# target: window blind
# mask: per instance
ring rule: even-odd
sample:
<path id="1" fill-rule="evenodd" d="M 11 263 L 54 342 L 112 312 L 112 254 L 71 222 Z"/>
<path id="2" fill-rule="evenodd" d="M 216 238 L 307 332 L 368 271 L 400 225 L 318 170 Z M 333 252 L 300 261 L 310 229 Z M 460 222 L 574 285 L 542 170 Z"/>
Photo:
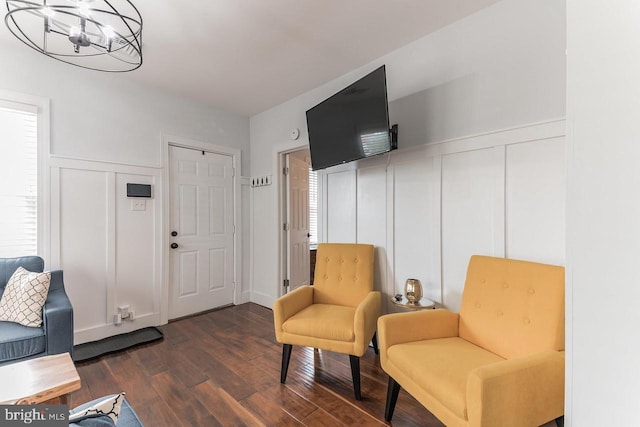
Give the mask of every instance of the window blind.
<path id="1" fill-rule="evenodd" d="M 310 236 L 309 241 L 310 244 L 318 244 L 318 234 L 317 219 L 318 215 L 317 200 L 318 199 L 317 194 L 318 183 L 317 182 L 317 173 L 310 168 L 309 169 L 309 232 Z"/>
<path id="2" fill-rule="evenodd" d="M 9 107 L 4 101 L 0 106 L 0 257 L 14 257 L 37 254 L 37 185 L 38 181 L 37 172 L 37 110 L 21 104 L 15 108 Z"/>

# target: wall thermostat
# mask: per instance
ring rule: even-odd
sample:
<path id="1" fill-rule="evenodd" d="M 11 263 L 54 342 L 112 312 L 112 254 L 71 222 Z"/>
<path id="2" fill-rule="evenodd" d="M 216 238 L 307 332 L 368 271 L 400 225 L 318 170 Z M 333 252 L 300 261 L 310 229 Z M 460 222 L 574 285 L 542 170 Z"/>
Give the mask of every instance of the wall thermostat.
<path id="1" fill-rule="evenodd" d="M 290 131 L 290 137 L 292 140 L 296 140 L 299 138 L 300 134 L 300 132 L 298 128 L 295 128 Z"/>
<path id="2" fill-rule="evenodd" d="M 127 197 L 137 197 L 150 198 L 152 197 L 151 190 L 151 185 L 143 184 L 127 183 Z"/>

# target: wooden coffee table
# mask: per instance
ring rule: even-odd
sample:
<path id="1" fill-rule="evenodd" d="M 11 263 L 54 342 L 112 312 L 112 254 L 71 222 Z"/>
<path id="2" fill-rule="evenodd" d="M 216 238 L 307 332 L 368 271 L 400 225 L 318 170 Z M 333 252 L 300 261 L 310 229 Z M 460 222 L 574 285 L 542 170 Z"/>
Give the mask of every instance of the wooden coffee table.
<path id="1" fill-rule="evenodd" d="M 55 355 L 46 356 L 6 365 L 0 367 L 0 404 L 39 404 L 43 403 L 58 404 L 68 404 L 69 393 L 81 388 L 80 378 L 69 353 Z"/>

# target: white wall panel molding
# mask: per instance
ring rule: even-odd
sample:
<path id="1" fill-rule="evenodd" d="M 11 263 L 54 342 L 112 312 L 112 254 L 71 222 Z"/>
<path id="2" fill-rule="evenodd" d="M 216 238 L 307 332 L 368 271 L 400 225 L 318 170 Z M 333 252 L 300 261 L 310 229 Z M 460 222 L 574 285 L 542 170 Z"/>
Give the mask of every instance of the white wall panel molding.
<path id="1" fill-rule="evenodd" d="M 122 173 L 160 176 L 162 169 L 158 167 L 129 164 L 82 159 L 59 156 L 50 156 L 50 167 L 86 170 L 111 172 L 118 173 Z"/>
<path id="2" fill-rule="evenodd" d="M 239 288 L 236 293 L 238 298 L 237 305 L 251 301 L 250 275 L 251 277 L 250 258 L 252 243 L 251 235 L 252 235 L 250 223 L 252 224 L 251 218 L 252 206 L 250 177 L 240 177 L 241 195 L 241 226 L 239 227 L 241 234 L 240 241 L 242 241 L 240 275 L 236 281 L 236 286 Z"/>
<path id="3" fill-rule="evenodd" d="M 106 325 L 113 323 L 113 317 L 117 312 L 117 294 L 118 290 L 117 275 L 117 253 L 116 255 L 117 246 L 116 239 L 120 236 L 117 236 L 117 225 L 118 220 L 117 215 L 117 194 L 116 183 L 117 177 L 114 171 L 105 172 L 106 178 L 106 195 L 107 205 L 106 222 L 107 234 L 106 239 L 107 247 L 106 274 L 107 278 L 106 297 L 106 317 L 104 321 Z M 133 309 L 137 310 L 137 306 Z"/>
<path id="4" fill-rule="evenodd" d="M 160 324 L 163 261 L 161 241 L 162 223 L 162 169 L 51 156 L 50 162 L 51 216 L 51 232 L 52 238 L 51 257 L 52 265 L 65 271 L 65 286 L 74 306 L 75 318 L 75 344 L 91 341 L 142 327 Z M 153 185 L 152 198 L 144 199 L 144 210 L 133 210 L 132 199 L 126 197 L 126 182 L 132 182 Z M 129 305 L 135 314 L 135 321 L 125 321 L 119 326 L 114 325 L 114 315 L 120 305 Z"/>
<path id="5" fill-rule="evenodd" d="M 65 161 L 69 161 L 77 164 L 79 162 L 86 162 L 86 164 L 91 164 L 93 163 L 105 165 L 111 165 L 111 168 L 116 169 L 131 167 L 151 168 L 156 169 L 161 169 L 162 166 L 158 163 L 147 163 L 141 162 L 135 163 L 125 162 L 107 161 L 99 160 L 88 158 L 67 156 L 61 155 L 51 155 L 51 159 L 57 163 L 64 163 Z"/>
<path id="6" fill-rule="evenodd" d="M 565 118 L 520 126 L 502 130 L 499 130 L 442 141 L 430 143 L 398 150 L 391 153 L 391 163 L 410 161 L 418 157 L 431 157 L 464 152 L 531 141 L 553 138 L 566 135 Z M 402 141 L 400 140 L 399 146 L 402 147 Z"/>
<path id="7" fill-rule="evenodd" d="M 388 300 L 395 293 L 402 292 L 407 278 L 413 277 L 421 280 L 427 297 L 457 311 L 459 307 L 469 256 L 475 253 L 503 257 L 507 256 L 557 264 L 564 264 L 564 169 L 565 159 L 564 136 L 564 120 L 554 120 L 396 151 L 391 154 L 328 169 L 321 173 L 322 190 L 320 195 L 324 241 L 367 241 L 375 244 L 380 255 L 375 261 L 381 264 L 377 287 L 383 291 L 385 311 L 398 311 Z"/>
<path id="8" fill-rule="evenodd" d="M 387 243 L 387 187 L 385 167 L 364 168 L 357 171 L 357 186 L 356 233 L 358 243 L 374 244 L 375 248 L 374 281 L 374 289 L 388 293 L 384 286 L 387 282 L 388 256 L 385 249 L 389 247 Z"/>
<path id="9" fill-rule="evenodd" d="M 506 149 L 506 145 L 493 146 L 493 151 L 495 170 L 495 188 L 493 192 L 494 201 L 493 216 L 493 252 L 494 256 L 503 257 L 506 255 L 506 249 L 505 230 L 506 226 L 505 209 L 505 198 Z"/>
<path id="10" fill-rule="evenodd" d="M 386 241 L 387 245 L 385 249 L 386 255 L 385 259 L 387 272 L 385 277 L 386 281 L 382 284 L 383 294 L 383 299 L 382 310 L 385 312 L 393 312 L 393 306 L 388 297 L 395 295 L 395 246 L 395 203 L 395 165 L 391 164 L 386 167 L 386 217 L 387 221 L 386 226 Z"/>
<path id="11" fill-rule="evenodd" d="M 533 261 L 555 264 L 565 264 L 567 251 L 565 250 L 566 232 L 566 192 L 557 190 L 566 188 L 566 147 L 565 138 L 559 137 L 542 140 L 508 145 L 505 154 L 505 194 L 504 198 L 505 208 L 505 256 L 512 258 L 527 258 Z"/>
<path id="12" fill-rule="evenodd" d="M 343 242 L 348 243 L 357 241 L 357 172 L 354 170 L 327 174 L 325 183 L 327 197 L 323 205 L 327 212 L 326 219 L 326 232 L 327 242 L 339 243 Z"/>

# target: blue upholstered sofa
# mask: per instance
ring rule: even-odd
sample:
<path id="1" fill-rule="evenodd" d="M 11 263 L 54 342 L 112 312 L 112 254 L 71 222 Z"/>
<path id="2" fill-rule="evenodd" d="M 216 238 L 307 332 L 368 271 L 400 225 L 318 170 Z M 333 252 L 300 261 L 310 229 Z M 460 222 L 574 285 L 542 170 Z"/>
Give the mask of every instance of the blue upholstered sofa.
<path id="1" fill-rule="evenodd" d="M 116 427 L 144 427 L 138 416 L 126 399 L 124 399 L 120 411 Z M 104 421 L 102 417 L 98 417 L 93 420 L 86 420 L 81 423 L 70 423 L 69 426 L 88 427 L 103 427 L 107 425 L 114 425 Z M 83 404 L 72 410 L 72 413 L 81 411 L 86 408 L 91 407 L 106 397 L 102 397 Z"/>
<path id="2" fill-rule="evenodd" d="M 43 308 L 43 325 L 39 327 L 27 327 L 17 323 L 0 321 L 0 365 L 37 357 L 68 352 L 72 355 L 73 347 L 73 310 L 69 299 L 65 292 L 62 270 L 51 271 L 51 280 L 47 299 Z M 16 258 L 0 258 L 0 299 L 4 292 L 6 284 L 15 270 L 20 267 L 33 272 L 42 272 L 44 268 L 44 262 L 42 258 L 35 256 Z"/>

